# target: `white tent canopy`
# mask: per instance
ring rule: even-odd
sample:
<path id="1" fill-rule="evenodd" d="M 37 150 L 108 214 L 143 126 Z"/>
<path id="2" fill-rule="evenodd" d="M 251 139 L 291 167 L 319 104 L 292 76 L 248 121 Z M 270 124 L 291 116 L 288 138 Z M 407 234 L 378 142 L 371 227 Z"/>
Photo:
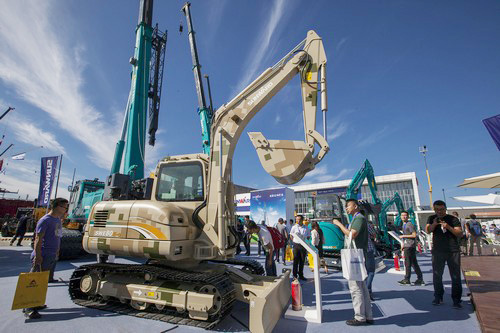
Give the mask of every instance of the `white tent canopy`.
<path id="1" fill-rule="evenodd" d="M 453 197 L 454 200 L 472 202 L 487 204 L 496 205 L 500 205 L 500 195 L 490 193 L 490 194 L 486 195 L 468 196 L 463 196 Z"/>
<path id="2" fill-rule="evenodd" d="M 460 186 L 458 187 L 475 188 L 500 188 L 500 172 L 496 173 L 486 175 L 469 178 L 464 179 L 463 183 L 457 186 Z"/>

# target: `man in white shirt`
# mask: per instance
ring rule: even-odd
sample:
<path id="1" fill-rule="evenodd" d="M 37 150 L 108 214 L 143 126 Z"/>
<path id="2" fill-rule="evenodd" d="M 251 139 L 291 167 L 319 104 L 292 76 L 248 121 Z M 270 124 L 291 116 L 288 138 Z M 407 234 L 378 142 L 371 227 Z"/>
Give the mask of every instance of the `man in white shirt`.
<path id="1" fill-rule="evenodd" d="M 293 257 L 294 255 L 293 264 L 293 276 L 301 280 L 308 280 L 304 277 L 303 273 L 305 258 L 307 251 L 300 243 L 297 236 L 298 235 L 305 240 L 310 238 L 309 231 L 307 227 L 303 225 L 303 215 L 296 215 L 296 224 L 292 228 L 290 232 L 290 237 L 292 242 L 293 248 Z"/>
<path id="2" fill-rule="evenodd" d="M 257 234 L 266 255 L 265 264 L 265 270 L 267 276 L 277 276 L 276 270 L 276 266 L 274 260 L 273 261 L 274 247 L 273 242 L 271 234 L 267 229 L 265 225 L 258 226 L 254 221 L 250 220 L 247 225 L 248 230 L 250 234 Z"/>

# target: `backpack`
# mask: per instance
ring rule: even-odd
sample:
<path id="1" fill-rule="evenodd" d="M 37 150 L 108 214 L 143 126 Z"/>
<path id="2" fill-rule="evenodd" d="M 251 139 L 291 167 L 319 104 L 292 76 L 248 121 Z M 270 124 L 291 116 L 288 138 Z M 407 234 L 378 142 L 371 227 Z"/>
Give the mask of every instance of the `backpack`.
<path id="1" fill-rule="evenodd" d="M 283 236 L 278 230 L 278 229 L 274 227 L 266 226 L 268 231 L 270 232 L 272 238 L 273 244 L 274 249 L 278 249 L 283 248 L 285 244 L 285 240 Z"/>
<path id="2" fill-rule="evenodd" d="M 471 232 L 474 236 L 478 236 L 482 234 L 482 231 L 481 226 L 477 221 L 473 221 L 472 223 L 471 221 L 470 227 L 472 227 Z"/>

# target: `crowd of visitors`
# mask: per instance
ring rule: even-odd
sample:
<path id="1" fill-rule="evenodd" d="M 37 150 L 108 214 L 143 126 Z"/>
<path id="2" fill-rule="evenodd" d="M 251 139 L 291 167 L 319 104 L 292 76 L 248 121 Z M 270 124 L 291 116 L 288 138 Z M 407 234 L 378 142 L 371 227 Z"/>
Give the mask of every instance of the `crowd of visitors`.
<path id="1" fill-rule="evenodd" d="M 481 256 L 481 238 L 485 236 L 485 232 L 473 213 L 468 220 L 460 218 L 457 212 L 447 213 L 446 203 L 440 200 L 433 202 L 434 214 L 428 218 L 425 230 L 428 234 L 432 234 L 432 265 L 434 296 L 432 304 L 437 306 L 443 304 L 444 291 L 442 278 L 445 266 L 448 265 L 452 283 L 451 296 L 454 308 L 461 309 L 462 286 L 460 266 L 461 249 L 464 255 L 473 255 L 475 246 L 477 254 Z M 288 222 L 281 217 L 271 229 L 263 220 L 259 225 L 246 216 L 236 223 L 236 232 L 239 239 L 236 249 L 237 254 L 241 253 L 241 242 L 245 247 L 245 255 L 251 256 L 251 236 L 255 235 L 258 242 L 258 255 L 263 251 L 265 255 L 265 271 L 267 276 L 277 276 L 276 263 L 282 261 L 286 266 L 287 248 L 293 248 L 293 277 L 300 280 L 307 280 L 304 273 L 307 251 L 300 240 L 309 241 L 317 250 L 320 258 L 323 258 L 323 245 L 326 240 L 318 222 L 312 221 L 308 227 L 304 223 L 304 217 L 299 214 Z M 367 220 L 357 200 L 351 199 L 346 201 L 346 211 L 353 218 L 348 226 L 336 219 L 332 221 L 346 237 L 351 237 L 357 249 L 363 250 L 367 278 L 362 281 L 348 281 L 354 310 L 354 318 L 346 321 L 348 325 L 355 326 L 370 325 L 374 323 L 371 303 L 374 299 L 372 285 L 375 274 L 375 263 L 376 245 L 379 235 L 372 222 Z M 62 230 L 61 220 L 67 212 L 68 201 L 62 198 L 58 198 L 52 201 L 49 212 L 38 221 L 35 232 L 34 250 L 31 255 L 31 271 L 50 271 L 50 280 L 53 281 L 53 274 L 58 255 Z M 401 223 L 400 227 L 402 243 L 401 251 L 404 255 L 405 276 L 398 284 L 418 286 L 424 284 L 423 275 L 417 260 L 417 231 L 406 210 L 400 213 Z M 26 231 L 27 216 L 22 216 L 19 221 L 15 235 L 9 245 L 14 244 L 17 238 L 19 247 Z M 25 316 L 31 319 L 41 318 L 37 308 L 24 309 Z M 493 224 L 490 232 L 499 236 L 500 230 Z M 283 240 L 278 247 L 275 238 L 276 233 Z M 412 283 L 410 279 L 413 268 L 417 279 Z M 391 226 L 391 230 L 395 230 L 396 226 Z"/>

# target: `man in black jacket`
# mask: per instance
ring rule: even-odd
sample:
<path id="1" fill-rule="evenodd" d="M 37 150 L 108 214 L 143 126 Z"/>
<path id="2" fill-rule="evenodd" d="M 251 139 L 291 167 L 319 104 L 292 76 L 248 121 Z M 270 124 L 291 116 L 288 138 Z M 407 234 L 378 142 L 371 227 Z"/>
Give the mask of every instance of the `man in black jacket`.
<path id="1" fill-rule="evenodd" d="M 27 226 L 28 217 L 27 215 L 23 215 L 19 220 L 16 230 L 16 232 L 15 236 L 11 239 L 10 246 L 12 246 L 16 239 L 17 238 L 19 237 L 17 244 L 17 246 L 22 246 L 21 242 L 22 242 L 23 239 L 26 232 Z"/>
<path id="2" fill-rule="evenodd" d="M 440 200 L 434 202 L 433 207 L 436 214 L 429 217 L 426 226 L 426 232 L 433 235 L 432 262 L 433 272 L 434 298 L 433 305 L 439 305 L 443 303 L 443 299 L 444 291 L 442 279 L 445 264 L 449 265 L 448 266 L 452 282 L 452 291 L 453 307 L 458 309 L 462 307 L 461 304 L 462 288 L 460 264 L 460 252 L 459 241 L 463 234 L 460 222 L 456 217 L 447 214 L 446 209 L 446 203 Z"/>

